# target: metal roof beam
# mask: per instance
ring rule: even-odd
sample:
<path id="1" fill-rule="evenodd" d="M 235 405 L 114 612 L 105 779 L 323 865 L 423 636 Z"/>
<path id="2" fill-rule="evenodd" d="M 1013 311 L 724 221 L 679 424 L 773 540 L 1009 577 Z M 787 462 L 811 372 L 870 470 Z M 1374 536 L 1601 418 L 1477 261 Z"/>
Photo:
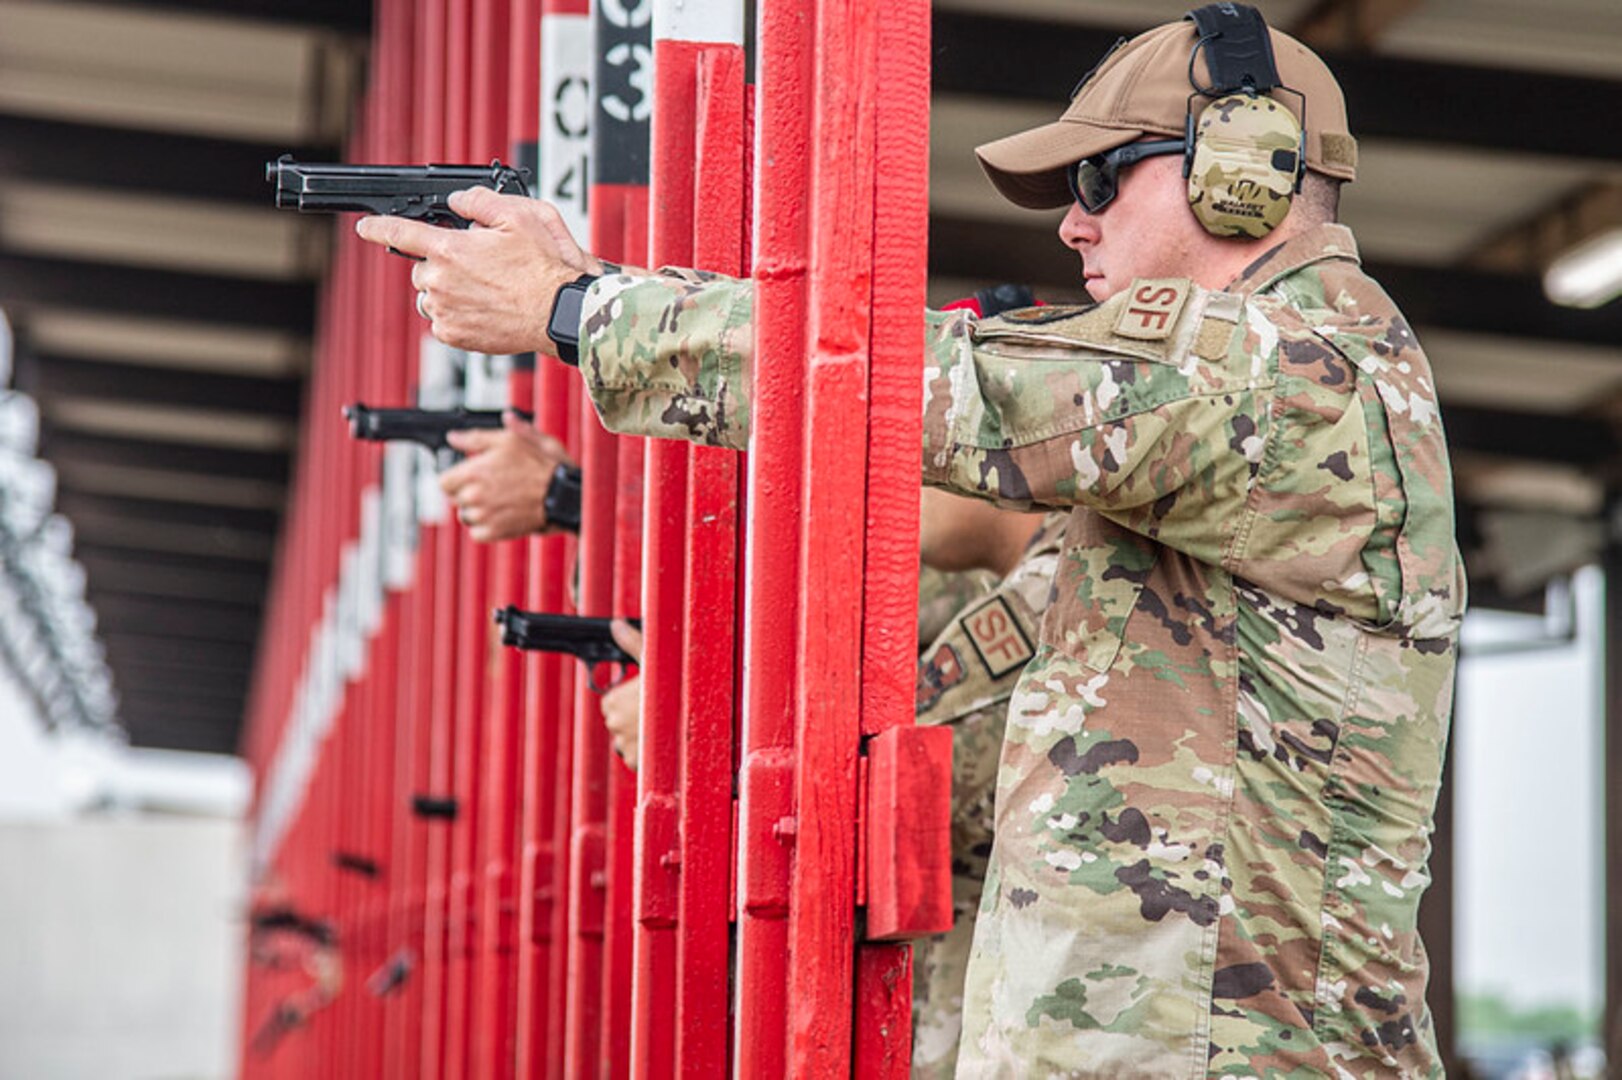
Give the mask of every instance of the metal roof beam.
<path id="1" fill-rule="evenodd" d="M 55 464 L 67 463 L 88 468 L 100 466 L 121 466 L 180 472 L 207 472 L 216 476 L 285 484 L 289 476 L 288 456 L 281 453 L 200 447 L 194 444 L 161 442 L 101 436 L 63 430 L 45 422 L 42 426 L 39 455 Z"/>
<path id="2" fill-rule="evenodd" d="M 110 662 L 117 663 L 134 657 L 144 663 L 169 665 L 194 669 L 228 671 L 251 670 L 254 660 L 253 645 L 244 643 L 198 641 L 161 635 L 137 629 L 123 630 L 98 626 L 97 636 L 105 645 Z"/>
<path id="3" fill-rule="evenodd" d="M 163 667 L 151 668 L 135 665 L 124 665 L 114 671 L 114 683 L 121 700 L 128 695 L 160 697 L 205 706 L 213 706 L 234 714 L 241 711 L 245 699 L 247 678 L 246 672 L 222 677 L 219 673 L 200 673 Z"/>
<path id="4" fill-rule="evenodd" d="M 1608 179 L 1585 186 L 1574 192 L 1566 192 L 1539 211 L 1489 237 L 1466 260 L 1471 266 L 1483 270 L 1513 271 L 1524 268 L 1546 269 L 1560 254 L 1584 241 L 1622 225 L 1622 179 Z"/>
<path id="5" fill-rule="evenodd" d="M 162 0 L 161 7 L 166 9 L 323 28 L 359 34 L 369 33 L 372 23 L 372 0 Z M 130 7 L 150 10 L 157 6 L 149 0 L 97 0 L 102 5 L 116 7 Z"/>
<path id="6" fill-rule="evenodd" d="M 128 402 L 149 402 L 197 408 L 237 410 L 295 418 L 301 406 L 302 379 L 272 379 L 199 372 L 161 371 L 125 363 L 112 363 L 38 354 L 25 346 L 17 352 L 14 374 L 16 388 L 39 399 L 55 394 L 84 397 L 115 398 Z"/>
<path id="7" fill-rule="evenodd" d="M 104 591 L 93 587 L 87 590 L 87 598 L 97 614 L 98 629 L 104 626 L 108 632 L 147 632 L 161 636 L 190 639 L 196 641 L 221 641 L 250 646 L 257 638 L 260 622 L 259 609 L 193 600 L 160 599 L 147 596 Z"/>
<path id="8" fill-rule="evenodd" d="M 59 509 L 72 520 L 82 512 L 91 519 L 107 522 L 123 520 L 138 521 L 154 521 L 198 530 L 223 529 L 274 536 L 279 523 L 279 514 L 272 511 L 194 505 L 182 502 L 124 498 L 99 494 L 91 495 L 59 488 L 57 503 Z"/>
<path id="9" fill-rule="evenodd" d="M 235 511 L 153 501 L 129 500 L 59 488 L 56 507 L 73 523 L 76 543 L 163 552 L 257 565 L 267 564 L 274 551 L 275 526 L 266 524 L 264 511 Z"/>
<path id="10" fill-rule="evenodd" d="M 75 558 L 85 569 L 90 586 L 100 590 L 159 598 L 202 600 L 259 609 L 265 598 L 268 576 L 265 572 L 215 570 L 173 565 L 171 561 L 130 555 L 108 556 L 93 547 L 75 549 Z"/>
<path id="11" fill-rule="evenodd" d="M 310 283 L 229 279 L 213 275 L 116 266 L 101 263 L 0 254 L 0 308 L 26 310 L 36 307 L 64 307 L 214 323 L 232 323 L 309 333 L 314 326 L 315 286 Z"/>
<path id="12" fill-rule="evenodd" d="M 160 698 L 141 696 L 128 703 L 120 703 L 119 718 L 133 747 L 233 754 L 237 751 L 241 722 L 240 714 L 229 710 L 187 708 L 183 711 Z"/>
<path id="13" fill-rule="evenodd" d="M 264 164 L 290 152 L 297 160 L 334 160 L 339 151 L 336 146 L 291 146 L 0 114 L 0 179 L 41 181 L 73 187 L 106 187 L 110 190 L 242 202 L 265 208 L 272 204 L 272 190 L 265 180 Z"/>
<path id="14" fill-rule="evenodd" d="M 1477 147 L 1500 153 L 1536 153 L 1610 162 L 1615 147 L 1582 117 L 1622 116 L 1622 80 L 1517 71 L 1342 51 L 1322 52 L 1352 105 L 1355 135 Z M 1117 40 L 1117 31 L 1069 23 L 1025 20 L 937 9 L 933 17 L 933 90 L 1049 103 L 1057 114 L 1079 78 Z M 1550 101 L 1582 103 L 1578 111 L 1551 119 Z"/>
<path id="15" fill-rule="evenodd" d="M 1425 0 L 1319 0 L 1288 29 L 1290 33 L 1316 50 L 1351 49 L 1369 49 L 1385 37 L 1389 30 L 1422 4 Z"/>
<path id="16" fill-rule="evenodd" d="M 1581 417 L 1527 413 L 1477 407 L 1451 406 L 1443 402 L 1442 416 L 1449 444 L 1455 451 L 1465 450 L 1549 463 L 1575 465 L 1591 469 L 1617 461 L 1620 447 L 1615 428 L 1603 421 Z"/>

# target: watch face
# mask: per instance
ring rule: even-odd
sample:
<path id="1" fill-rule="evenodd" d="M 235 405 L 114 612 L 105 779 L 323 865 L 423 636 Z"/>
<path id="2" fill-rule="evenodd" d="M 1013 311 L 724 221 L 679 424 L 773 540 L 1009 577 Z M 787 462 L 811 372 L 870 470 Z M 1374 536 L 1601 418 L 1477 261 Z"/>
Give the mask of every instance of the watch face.
<path id="1" fill-rule="evenodd" d="M 560 359 L 572 362 L 577 361 L 580 324 L 584 296 L 590 281 L 575 281 L 564 285 L 556 296 L 548 327 L 548 336 L 558 346 Z"/>
<path id="2" fill-rule="evenodd" d="M 550 329 L 555 339 L 562 339 L 577 343 L 579 338 L 579 324 L 585 288 L 572 283 L 561 289 L 554 307 Z"/>

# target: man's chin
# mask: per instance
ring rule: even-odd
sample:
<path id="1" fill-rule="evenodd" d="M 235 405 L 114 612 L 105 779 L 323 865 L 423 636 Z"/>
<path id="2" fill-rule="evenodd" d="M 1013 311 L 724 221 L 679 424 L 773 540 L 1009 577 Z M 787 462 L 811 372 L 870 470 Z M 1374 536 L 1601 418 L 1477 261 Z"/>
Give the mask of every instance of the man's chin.
<path id="1" fill-rule="evenodd" d="M 1109 287 L 1105 279 L 1100 277 L 1089 277 L 1084 280 L 1084 290 L 1095 303 L 1102 303 L 1107 300 L 1114 290 Z"/>

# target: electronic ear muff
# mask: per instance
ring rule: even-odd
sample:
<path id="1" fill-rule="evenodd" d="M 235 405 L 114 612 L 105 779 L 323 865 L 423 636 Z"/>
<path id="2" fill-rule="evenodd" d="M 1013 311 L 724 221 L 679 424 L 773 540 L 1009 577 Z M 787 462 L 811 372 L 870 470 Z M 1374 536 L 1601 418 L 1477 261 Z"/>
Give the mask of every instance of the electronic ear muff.
<path id="1" fill-rule="evenodd" d="M 1306 145 L 1302 120 L 1269 93 L 1281 89 L 1300 98 L 1303 119 L 1306 105 L 1304 96 L 1282 85 L 1276 69 L 1269 32 L 1258 10 L 1242 4 L 1216 3 L 1187 13 L 1199 35 L 1189 59 L 1190 96 L 1186 123 L 1184 168 L 1190 208 L 1205 230 L 1215 236 L 1265 237 L 1284 220 L 1304 178 Z M 1194 61 L 1203 48 L 1211 75 L 1210 86 L 1200 87 L 1194 77 Z M 1194 99 L 1199 96 L 1213 98 L 1195 120 Z"/>

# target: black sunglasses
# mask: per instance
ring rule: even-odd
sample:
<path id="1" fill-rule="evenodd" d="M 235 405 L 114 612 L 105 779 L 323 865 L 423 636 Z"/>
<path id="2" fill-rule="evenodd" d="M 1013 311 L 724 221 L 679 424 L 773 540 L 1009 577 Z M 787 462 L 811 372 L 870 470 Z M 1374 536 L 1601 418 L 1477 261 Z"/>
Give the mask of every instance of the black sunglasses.
<path id="1" fill-rule="evenodd" d="M 1178 139 L 1130 143 L 1102 154 L 1091 156 L 1066 168 L 1066 177 L 1072 197 L 1089 213 L 1097 214 L 1113 200 L 1118 190 L 1118 176 L 1121 169 L 1152 156 L 1184 152 L 1186 141 Z"/>

